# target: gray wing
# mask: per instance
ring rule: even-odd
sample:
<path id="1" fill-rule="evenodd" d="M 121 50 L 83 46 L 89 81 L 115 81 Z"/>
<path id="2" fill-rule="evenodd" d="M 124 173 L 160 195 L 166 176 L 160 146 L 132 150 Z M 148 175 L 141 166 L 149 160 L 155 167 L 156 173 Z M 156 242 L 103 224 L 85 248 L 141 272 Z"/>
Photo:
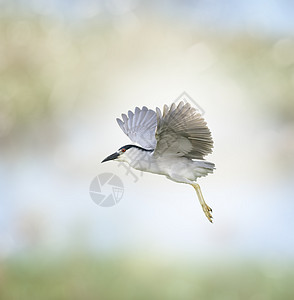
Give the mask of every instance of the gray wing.
<path id="1" fill-rule="evenodd" d="M 169 107 L 165 104 L 162 115 L 159 108 L 156 108 L 157 114 L 157 127 L 156 136 L 157 144 L 154 152 L 154 156 L 183 156 L 192 159 L 203 159 L 203 157 L 212 152 L 213 144 L 211 133 L 206 124 L 206 123 L 200 113 L 188 103 L 180 102 L 178 106 L 174 103 Z"/>
<path id="2" fill-rule="evenodd" d="M 156 145 L 155 132 L 157 124 L 157 117 L 155 111 L 151 110 L 144 106 L 141 110 L 137 107 L 135 108 L 135 112 L 128 111 L 128 117 L 126 114 L 122 114 L 122 119 L 116 118 L 118 124 L 125 134 L 130 138 L 132 142 L 137 143 L 143 147 L 149 149 L 154 149 Z"/>

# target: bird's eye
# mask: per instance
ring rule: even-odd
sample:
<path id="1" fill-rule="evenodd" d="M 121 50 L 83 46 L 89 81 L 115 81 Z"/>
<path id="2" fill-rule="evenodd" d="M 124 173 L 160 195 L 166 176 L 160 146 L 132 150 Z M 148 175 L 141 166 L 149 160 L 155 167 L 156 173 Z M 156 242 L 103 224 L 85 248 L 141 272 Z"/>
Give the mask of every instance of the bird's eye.
<path id="1" fill-rule="evenodd" d="M 127 150 L 123 148 L 123 149 L 120 150 L 123 152 L 125 152 Z"/>

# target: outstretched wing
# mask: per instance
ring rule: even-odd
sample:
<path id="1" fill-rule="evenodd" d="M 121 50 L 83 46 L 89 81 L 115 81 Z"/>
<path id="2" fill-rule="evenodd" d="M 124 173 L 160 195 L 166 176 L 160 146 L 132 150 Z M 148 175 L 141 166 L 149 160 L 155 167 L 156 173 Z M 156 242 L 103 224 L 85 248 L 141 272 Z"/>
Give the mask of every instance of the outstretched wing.
<path id="1" fill-rule="evenodd" d="M 183 156 L 192 159 L 203 159 L 203 157 L 212 152 L 213 144 L 211 133 L 206 124 L 206 123 L 200 113 L 188 103 L 184 104 L 183 100 L 177 107 L 175 103 L 173 103 L 170 108 L 165 104 L 162 115 L 159 108 L 156 108 L 157 114 L 157 127 L 156 136 L 157 144 L 154 152 L 154 156 Z"/>
<path id="2" fill-rule="evenodd" d="M 122 120 L 118 118 L 116 119 L 120 127 L 126 135 L 130 138 L 132 142 L 137 143 L 143 147 L 149 149 L 154 149 L 156 145 L 155 132 L 157 124 L 157 117 L 155 111 L 151 110 L 144 106 L 141 110 L 137 107 L 135 108 L 135 112 L 128 111 L 128 117 L 126 114 L 122 114 Z"/>

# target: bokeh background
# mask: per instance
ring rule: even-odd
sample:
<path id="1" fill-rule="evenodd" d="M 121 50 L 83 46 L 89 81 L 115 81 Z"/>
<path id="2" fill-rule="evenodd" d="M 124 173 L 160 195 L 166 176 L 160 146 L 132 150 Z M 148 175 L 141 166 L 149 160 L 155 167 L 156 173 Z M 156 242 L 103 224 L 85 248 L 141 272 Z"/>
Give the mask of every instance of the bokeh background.
<path id="1" fill-rule="evenodd" d="M 259 1 L 205 0 L 191 1 L 89 0 L 85 1 L 1 0 L 0 6 L 0 299 L 294 299 L 294 238 L 293 234 L 294 184 L 294 4 L 290 1 Z M 185 90 L 205 111 L 205 117 L 215 141 L 214 153 L 207 158 L 216 164 L 215 174 L 199 180 L 206 201 L 213 208 L 214 224 L 207 222 L 192 187 L 171 182 L 164 177 L 135 171 L 138 180 L 115 162 L 100 164 L 101 160 L 129 142 L 116 123 L 115 118 L 136 106 L 159 107 L 173 102 Z M 89 186 L 94 176 L 108 171 L 119 176 L 125 185 L 124 196 L 118 205 L 108 208 L 98 207 L 89 197 Z"/>

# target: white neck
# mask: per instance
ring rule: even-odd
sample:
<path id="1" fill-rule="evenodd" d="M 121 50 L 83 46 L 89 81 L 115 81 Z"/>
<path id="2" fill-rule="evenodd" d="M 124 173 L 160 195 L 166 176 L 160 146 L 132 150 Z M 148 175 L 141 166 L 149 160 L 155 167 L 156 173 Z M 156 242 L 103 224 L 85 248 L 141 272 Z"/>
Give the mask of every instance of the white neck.
<path id="1" fill-rule="evenodd" d="M 119 160 L 125 162 L 126 162 L 132 167 L 138 170 L 145 171 L 150 169 L 150 165 L 153 159 L 152 154 L 154 152 L 142 150 L 134 147 L 127 150 L 124 154 L 120 156 Z"/>

